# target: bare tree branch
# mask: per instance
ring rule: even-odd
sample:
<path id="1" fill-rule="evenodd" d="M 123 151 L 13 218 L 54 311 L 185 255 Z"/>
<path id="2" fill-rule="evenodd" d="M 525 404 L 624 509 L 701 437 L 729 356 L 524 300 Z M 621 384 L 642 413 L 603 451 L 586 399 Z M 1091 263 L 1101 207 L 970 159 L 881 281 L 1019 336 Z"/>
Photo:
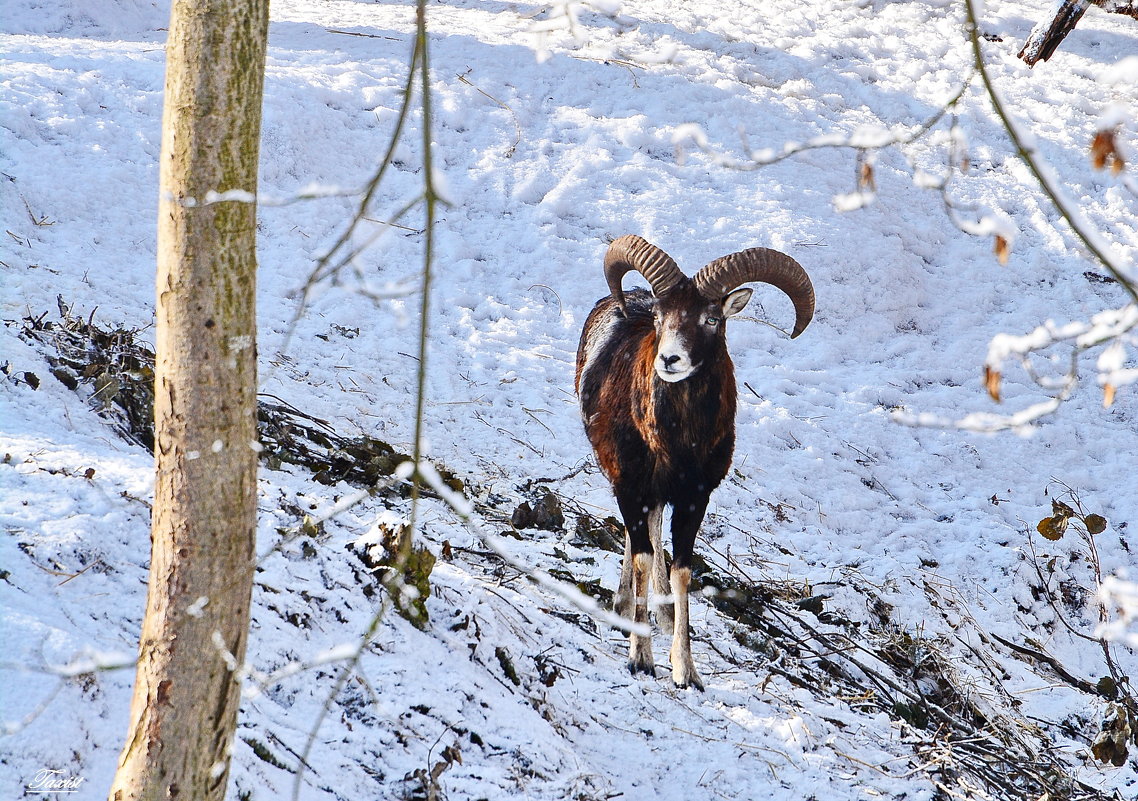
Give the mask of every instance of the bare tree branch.
<path id="1" fill-rule="evenodd" d="M 1060 0 L 1053 7 L 1050 17 L 1043 20 L 1033 29 L 1018 56 L 1030 66 L 1034 66 L 1039 60 L 1048 61 L 1065 38 L 1076 26 L 1084 14 L 1092 4 L 1108 12 L 1120 14 L 1138 19 L 1138 3 L 1121 0 Z"/>

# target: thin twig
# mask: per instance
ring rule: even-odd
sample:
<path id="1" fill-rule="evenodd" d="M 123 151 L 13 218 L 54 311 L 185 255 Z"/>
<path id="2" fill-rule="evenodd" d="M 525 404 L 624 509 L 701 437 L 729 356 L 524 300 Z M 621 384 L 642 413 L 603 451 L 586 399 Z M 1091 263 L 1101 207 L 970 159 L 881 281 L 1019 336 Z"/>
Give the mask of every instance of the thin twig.
<path id="1" fill-rule="evenodd" d="M 402 42 L 403 40 L 397 37 L 364 33 L 363 32 L 349 31 L 330 28 L 324 29 L 329 33 L 335 34 L 384 40 Z"/>
<path id="2" fill-rule="evenodd" d="M 515 128 L 515 140 L 512 145 L 508 148 L 504 154 L 504 158 L 511 158 L 514 154 L 522 139 L 522 129 L 517 115 L 510 106 L 482 89 L 469 80 L 467 76 L 471 73 L 473 68 L 468 67 L 467 71 L 457 76 L 458 80 L 464 84 L 470 87 L 506 111 L 510 114 Z"/>

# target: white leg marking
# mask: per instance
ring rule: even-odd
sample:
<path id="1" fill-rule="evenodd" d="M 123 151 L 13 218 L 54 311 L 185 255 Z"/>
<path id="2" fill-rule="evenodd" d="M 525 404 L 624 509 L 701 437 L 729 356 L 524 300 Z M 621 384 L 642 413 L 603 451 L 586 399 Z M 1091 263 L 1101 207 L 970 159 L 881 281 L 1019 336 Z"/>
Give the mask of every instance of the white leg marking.
<path id="1" fill-rule="evenodd" d="M 633 620 L 638 623 L 648 624 L 647 598 L 649 590 L 649 573 L 651 565 L 651 557 L 647 554 L 638 554 L 633 558 L 632 587 L 635 597 L 635 609 Z M 629 668 L 632 673 L 642 672 L 654 676 L 654 663 L 650 635 L 646 636 L 630 633 L 630 644 Z"/>

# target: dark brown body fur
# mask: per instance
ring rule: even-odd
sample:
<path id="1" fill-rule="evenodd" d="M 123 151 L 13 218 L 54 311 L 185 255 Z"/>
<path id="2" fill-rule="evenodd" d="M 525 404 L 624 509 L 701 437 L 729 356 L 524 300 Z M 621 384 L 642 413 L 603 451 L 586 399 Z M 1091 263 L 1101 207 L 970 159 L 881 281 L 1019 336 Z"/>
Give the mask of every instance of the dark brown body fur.
<path id="1" fill-rule="evenodd" d="M 695 537 L 710 495 L 727 474 L 733 454 L 736 395 L 733 366 L 724 343 L 719 342 L 694 376 L 673 384 L 659 379 L 653 368 L 656 340 L 652 309 L 656 301 L 645 291 L 632 291 L 627 296 L 628 318 L 624 318 L 610 297 L 599 300 L 587 319 L 577 357 L 577 386 L 586 432 L 601 468 L 612 485 L 622 512 L 628 507 L 633 514 L 625 517 L 635 552 L 652 552 L 636 546 L 648 543 L 638 535 L 647 509 L 670 504 L 676 517 L 696 519 L 679 531 L 673 523 L 673 556 L 679 566 L 688 567 Z M 608 337 L 589 348 L 589 332 L 607 328 Z"/>

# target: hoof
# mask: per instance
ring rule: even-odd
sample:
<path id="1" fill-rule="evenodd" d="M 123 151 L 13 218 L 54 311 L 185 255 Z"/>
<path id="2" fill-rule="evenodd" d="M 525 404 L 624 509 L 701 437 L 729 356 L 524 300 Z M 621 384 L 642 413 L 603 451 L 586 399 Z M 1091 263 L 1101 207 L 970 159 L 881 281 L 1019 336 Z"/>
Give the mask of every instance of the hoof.
<path id="1" fill-rule="evenodd" d="M 703 683 L 696 670 L 694 665 L 690 661 L 686 663 L 681 662 L 678 666 L 673 664 L 672 676 L 673 682 L 677 688 L 684 689 L 691 687 L 696 689 L 702 692 L 705 689 Z"/>
<path id="2" fill-rule="evenodd" d="M 639 672 L 654 676 L 654 660 L 651 642 L 652 638 L 633 634 L 629 639 L 628 665 L 630 672 L 634 675 Z"/>
<path id="3" fill-rule="evenodd" d="M 674 680 L 675 687 L 679 689 L 684 689 L 693 688 L 701 692 L 705 691 L 704 686 L 698 677 L 694 678 L 689 678 L 686 684 Z"/>
<path id="4" fill-rule="evenodd" d="M 631 675 L 635 677 L 638 674 L 643 674 L 654 678 L 655 676 L 654 663 L 648 663 L 646 664 L 630 661 L 626 664 Z"/>

